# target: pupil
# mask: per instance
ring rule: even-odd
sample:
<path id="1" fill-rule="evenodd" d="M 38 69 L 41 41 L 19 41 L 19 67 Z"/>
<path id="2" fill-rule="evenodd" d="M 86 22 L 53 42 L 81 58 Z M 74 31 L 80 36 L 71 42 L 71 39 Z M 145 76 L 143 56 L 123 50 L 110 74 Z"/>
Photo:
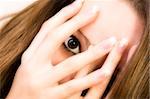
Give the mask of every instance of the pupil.
<path id="1" fill-rule="evenodd" d="M 71 37 L 73 38 L 68 41 L 68 46 L 69 48 L 74 49 L 78 47 L 79 46 L 79 42 L 75 37 Z"/>

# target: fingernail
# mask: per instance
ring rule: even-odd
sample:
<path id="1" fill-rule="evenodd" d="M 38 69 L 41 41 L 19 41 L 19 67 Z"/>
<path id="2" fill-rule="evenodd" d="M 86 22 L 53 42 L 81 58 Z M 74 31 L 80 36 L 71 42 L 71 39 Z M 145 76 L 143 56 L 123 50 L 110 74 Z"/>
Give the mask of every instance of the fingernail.
<path id="1" fill-rule="evenodd" d="M 112 37 L 108 39 L 109 43 L 110 41 L 113 46 L 117 41 L 116 37 Z"/>
<path id="2" fill-rule="evenodd" d="M 75 0 L 83 3 L 85 0 Z"/>
<path id="3" fill-rule="evenodd" d="M 107 44 L 102 47 L 105 49 L 109 49 L 113 47 L 117 41 L 118 40 L 114 37 L 112 37 L 108 39 L 108 43 L 105 43 Z"/>
<path id="4" fill-rule="evenodd" d="M 92 9 L 91 13 L 97 13 L 98 11 L 98 6 L 93 6 Z"/>
<path id="5" fill-rule="evenodd" d="M 112 37 L 106 40 L 102 41 L 101 45 L 98 45 L 101 47 L 106 50 L 108 50 L 112 49 L 112 48 L 115 44 L 117 41 L 118 40 L 114 37 Z"/>
<path id="6" fill-rule="evenodd" d="M 94 6 L 87 11 L 89 12 L 84 13 L 89 16 L 89 15 L 92 16 L 90 15 L 95 15 L 98 11 L 98 6 Z"/>
<path id="7" fill-rule="evenodd" d="M 128 39 L 124 38 L 119 42 L 119 46 L 117 47 L 119 47 L 119 51 L 122 52 L 124 51 L 128 44 Z"/>
<path id="8" fill-rule="evenodd" d="M 73 5 L 77 5 L 83 3 L 85 1 L 83 0 L 75 0 L 73 4 Z"/>

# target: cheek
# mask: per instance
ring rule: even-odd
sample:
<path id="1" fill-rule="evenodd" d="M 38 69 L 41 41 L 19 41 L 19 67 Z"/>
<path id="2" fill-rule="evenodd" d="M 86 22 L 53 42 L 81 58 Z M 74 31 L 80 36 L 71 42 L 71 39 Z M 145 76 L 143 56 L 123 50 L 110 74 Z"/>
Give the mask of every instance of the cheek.
<path id="1" fill-rule="evenodd" d="M 52 64 L 55 65 L 59 64 L 60 63 L 66 59 L 72 56 L 73 54 L 72 53 L 67 51 L 63 46 L 63 44 L 54 54 L 52 58 Z M 75 74 L 76 73 L 72 74 L 66 77 L 59 82 L 61 84 L 66 82 L 74 78 Z"/>
<path id="2" fill-rule="evenodd" d="M 63 44 L 54 54 L 52 58 L 52 63 L 53 65 L 57 65 L 59 63 L 63 61 L 73 55 L 72 54 L 72 53 L 67 51 L 63 46 Z"/>

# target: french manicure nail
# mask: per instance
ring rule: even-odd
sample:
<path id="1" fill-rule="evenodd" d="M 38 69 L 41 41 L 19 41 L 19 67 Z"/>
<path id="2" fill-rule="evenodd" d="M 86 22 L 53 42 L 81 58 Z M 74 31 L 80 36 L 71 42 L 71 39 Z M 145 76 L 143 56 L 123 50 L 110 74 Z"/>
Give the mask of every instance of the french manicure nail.
<path id="1" fill-rule="evenodd" d="M 77 5 L 83 2 L 81 1 L 83 0 L 75 0 L 73 3 L 73 5 Z"/>
<path id="2" fill-rule="evenodd" d="M 99 46 L 106 50 L 108 49 L 108 50 L 112 49 L 112 47 L 116 44 L 117 40 L 115 37 L 112 37 L 108 39 L 103 41 L 101 46 L 101 43 Z"/>
<path id="3" fill-rule="evenodd" d="M 115 37 L 111 37 L 110 39 L 109 37 L 109 42 L 112 42 L 110 43 L 114 45 L 117 41 L 117 39 Z"/>
<path id="4" fill-rule="evenodd" d="M 108 39 L 108 43 L 105 45 L 104 46 L 105 49 L 109 49 L 113 46 L 114 46 L 117 41 L 118 40 L 114 37 L 112 37 Z"/>
<path id="5" fill-rule="evenodd" d="M 93 13 L 97 13 L 98 11 L 98 6 L 93 6 L 91 13 L 92 12 Z"/>
<path id="6" fill-rule="evenodd" d="M 128 44 L 128 39 L 125 38 L 123 39 L 119 42 L 119 49 L 121 52 L 124 51 L 124 50 Z"/>
<path id="7" fill-rule="evenodd" d="M 79 1 L 83 3 L 85 0 L 77 0 L 75 1 Z"/>

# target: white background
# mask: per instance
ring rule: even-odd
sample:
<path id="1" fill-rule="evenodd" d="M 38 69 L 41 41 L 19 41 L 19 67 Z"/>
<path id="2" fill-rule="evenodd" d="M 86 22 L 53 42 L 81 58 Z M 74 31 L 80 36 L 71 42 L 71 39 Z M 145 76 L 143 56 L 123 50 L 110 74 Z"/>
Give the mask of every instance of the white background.
<path id="1" fill-rule="evenodd" d="M 17 12 L 20 11 L 35 1 L 37 0 L 0 0 L 0 19 L 3 19 L 4 18 L 4 17 Z M 5 20 L 0 20 L 0 28 L 5 22 L 9 19 L 4 19 Z"/>

